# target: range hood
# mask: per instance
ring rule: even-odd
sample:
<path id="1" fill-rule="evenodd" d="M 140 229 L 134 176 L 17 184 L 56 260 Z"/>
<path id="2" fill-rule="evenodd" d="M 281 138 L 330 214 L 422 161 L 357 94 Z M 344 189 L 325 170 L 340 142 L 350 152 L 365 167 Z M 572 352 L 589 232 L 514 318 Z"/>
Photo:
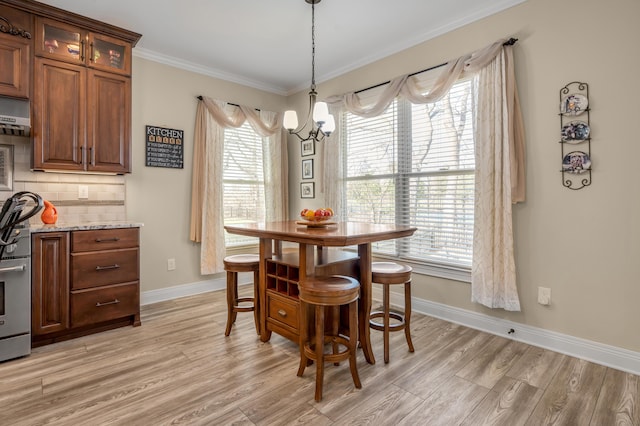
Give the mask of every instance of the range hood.
<path id="1" fill-rule="evenodd" d="M 30 104 L 28 100 L 4 97 L 0 96 L 0 134 L 23 136 L 29 136 L 30 132 Z"/>

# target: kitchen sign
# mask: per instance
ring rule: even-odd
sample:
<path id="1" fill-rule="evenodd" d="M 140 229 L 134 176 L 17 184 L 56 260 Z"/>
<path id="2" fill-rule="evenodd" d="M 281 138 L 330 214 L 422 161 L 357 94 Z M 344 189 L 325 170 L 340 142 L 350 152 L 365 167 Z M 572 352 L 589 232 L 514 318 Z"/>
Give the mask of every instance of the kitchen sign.
<path id="1" fill-rule="evenodd" d="M 178 168 L 183 168 L 183 161 L 184 155 L 183 151 L 184 137 L 184 130 L 171 129 L 146 125 L 146 166 L 153 167 Z"/>

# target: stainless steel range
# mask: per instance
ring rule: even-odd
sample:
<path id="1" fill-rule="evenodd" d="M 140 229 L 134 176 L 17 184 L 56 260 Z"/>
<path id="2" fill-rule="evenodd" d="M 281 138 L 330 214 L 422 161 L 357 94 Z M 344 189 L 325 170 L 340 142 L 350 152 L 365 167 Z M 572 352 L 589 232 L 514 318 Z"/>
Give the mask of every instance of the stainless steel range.
<path id="1" fill-rule="evenodd" d="M 39 195 L 28 192 L 20 192 L 7 199 L 0 213 L 0 361 L 28 355 L 31 347 L 31 242 L 30 233 L 27 220 L 42 209 L 43 201 Z"/>

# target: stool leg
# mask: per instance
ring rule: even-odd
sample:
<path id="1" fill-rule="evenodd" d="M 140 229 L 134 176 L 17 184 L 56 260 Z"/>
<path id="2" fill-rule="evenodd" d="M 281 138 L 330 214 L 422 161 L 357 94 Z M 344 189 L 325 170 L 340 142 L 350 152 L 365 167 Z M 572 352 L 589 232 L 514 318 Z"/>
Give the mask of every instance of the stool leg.
<path id="1" fill-rule="evenodd" d="M 315 345 L 316 357 L 316 377 L 315 400 L 319 403 L 322 398 L 324 367 L 324 306 L 316 305 L 315 309 L 316 341 Z"/>
<path id="2" fill-rule="evenodd" d="M 229 336 L 231 331 L 232 324 L 235 322 L 235 318 L 236 292 L 234 289 L 236 288 L 236 278 L 237 276 L 235 272 L 227 271 L 227 286 L 226 290 L 227 302 L 227 309 L 228 313 L 225 334 L 225 336 Z"/>
<path id="3" fill-rule="evenodd" d="M 254 294 L 253 299 L 254 313 L 254 321 L 256 329 L 257 334 L 260 335 L 260 307 L 259 292 L 260 294 L 259 287 L 259 272 L 257 269 L 254 273 Z"/>
<path id="4" fill-rule="evenodd" d="M 332 309 L 332 318 L 331 331 L 331 335 L 335 336 L 339 336 L 340 310 L 340 306 L 333 306 Z M 332 348 L 333 354 L 337 354 L 339 351 L 339 345 L 335 339 L 332 342 Z M 340 363 L 339 362 L 335 362 L 334 365 L 339 367 Z"/>
<path id="5" fill-rule="evenodd" d="M 358 316 L 357 318 L 358 301 L 356 300 L 349 304 L 349 352 L 349 362 L 351 374 L 356 388 L 360 389 L 362 387 L 357 369 L 356 359 L 358 336 Z"/>
<path id="6" fill-rule="evenodd" d="M 407 342 L 409 348 L 409 352 L 414 352 L 414 347 L 411 339 L 410 330 L 411 305 L 411 281 L 408 281 L 405 285 L 405 309 L 404 316 L 405 324 L 404 329 Z"/>
<path id="7" fill-rule="evenodd" d="M 384 316 L 383 321 L 384 329 L 383 333 L 384 345 L 384 362 L 389 364 L 389 351 L 390 317 L 390 284 L 383 284 L 383 308 Z"/>
<path id="8" fill-rule="evenodd" d="M 307 305 L 301 301 L 300 304 L 300 310 L 301 314 L 300 316 L 299 339 L 300 361 L 299 368 L 297 374 L 301 378 L 308 363 L 308 360 L 305 354 L 305 346 L 309 340 L 307 324 L 308 319 L 307 310 Z"/>

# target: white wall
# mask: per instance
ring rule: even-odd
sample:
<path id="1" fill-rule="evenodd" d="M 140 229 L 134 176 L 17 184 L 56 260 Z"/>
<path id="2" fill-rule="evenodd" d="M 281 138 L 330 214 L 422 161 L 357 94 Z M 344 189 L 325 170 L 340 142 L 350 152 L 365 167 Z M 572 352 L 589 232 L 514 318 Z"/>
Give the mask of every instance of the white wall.
<path id="1" fill-rule="evenodd" d="M 640 259 L 640 226 L 637 217 L 640 210 L 640 192 L 636 170 L 640 147 L 634 130 L 639 116 L 634 104 L 640 97 L 640 86 L 637 81 L 640 67 L 640 27 L 636 22 L 640 14 L 640 3 L 636 0 L 615 0 L 608 2 L 593 0 L 530 0 L 522 4 L 319 85 L 319 98 L 359 89 L 437 64 L 483 47 L 500 38 L 513 36 L 519 39 L 515 49 L 516 70 L 526 130 L 527 201 L 514 207 L 514 223 L 517 276 L 522 308 L 520 313 L 491 310 L 470 302 L 470 284 L 416 275 L 413 282 L 414 295 L 423 299 L 634 351 L 640 351 L 640 333 L 636 330 L 640 319 L 640 289 L 637 265 Z M 593 177 L 591 186 L 575 192 L 561 185 L 561 153 L 559 143 L 559 89 L 571 81 L 587 82 L 590 87 Z M 291 215 L 308 202 L 299 198 L 300 150 L 292 144 L 290 153 L 291 177 Z M 537 286 L 551 287 L 552 301 L 550 307 L 537 304 Z M 306 93 L 300 93 L 290 99 L 301 112 L 305 109 Z M 314 200 L 320 206 L 323 200 Z"/>

